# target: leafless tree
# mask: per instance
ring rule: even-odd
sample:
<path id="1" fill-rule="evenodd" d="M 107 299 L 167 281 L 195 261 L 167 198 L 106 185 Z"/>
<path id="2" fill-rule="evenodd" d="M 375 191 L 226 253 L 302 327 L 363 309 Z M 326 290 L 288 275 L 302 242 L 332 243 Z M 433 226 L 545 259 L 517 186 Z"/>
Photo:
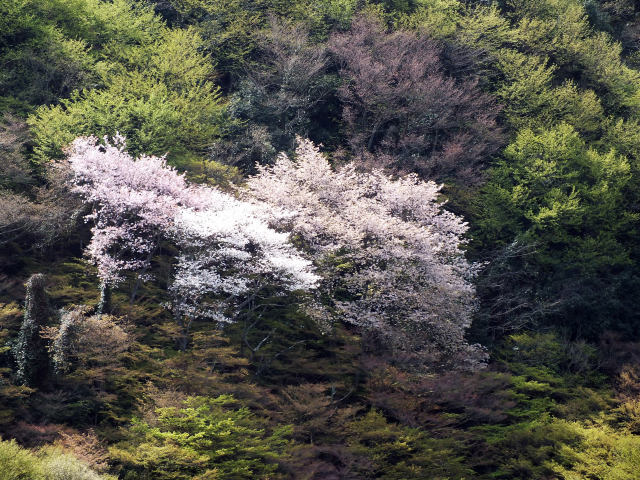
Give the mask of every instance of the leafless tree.
<path id="1" fill-rule="evenodd" d="M 343 115 L 353 153 L 365 161 L 374 161 L 379 165 L 402 171 L 414 171 L 426 177 L 442 180 L 451 179 L 467 184 L 478 183 L 483 164 L 489 156 L 497 151 L 501 137 L 496 120 L 499 108 L 491 96 L 480 91 L 473 76 L 463 80 L 453 78 L 444 71 L 441 46 L 427 35 L 399 31 L 387 34 L 382 24 L 374 18 L 362 16 L 355 19 L 349 32 L 333 34 L 328 46 L 338 61 L 343 82 L 338 94 L 344 104 Z"/>

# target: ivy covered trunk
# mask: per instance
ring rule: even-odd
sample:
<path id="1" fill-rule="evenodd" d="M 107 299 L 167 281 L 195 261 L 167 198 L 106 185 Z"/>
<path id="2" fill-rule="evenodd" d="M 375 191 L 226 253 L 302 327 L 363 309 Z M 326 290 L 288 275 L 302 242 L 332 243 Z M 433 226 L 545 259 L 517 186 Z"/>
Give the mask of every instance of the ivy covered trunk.
<path id="1" fill-rule="evenodd" d="M 51 315 L 48 298 L 45 288 L 45 276 L 41 274 L 34 274 L 29 279 L 26 285 L 25 313 L 18 337 L 13 347 L 13 351 L 17 366 L 16 377 L 20 383 L 30 386 L 38 386 L 47 378 L 49 365 L 45 342 L 40 335 L 41 328 L 47 325 Z"/>
<path id="2" fill-rule="evenodd" d="M 112 306 L 112 291 L 110 286 L 104 282 L 100 282 L 100 299 L 97 308 L 97 314 L 101 315 L 102 314 L 110 313 Z"/>

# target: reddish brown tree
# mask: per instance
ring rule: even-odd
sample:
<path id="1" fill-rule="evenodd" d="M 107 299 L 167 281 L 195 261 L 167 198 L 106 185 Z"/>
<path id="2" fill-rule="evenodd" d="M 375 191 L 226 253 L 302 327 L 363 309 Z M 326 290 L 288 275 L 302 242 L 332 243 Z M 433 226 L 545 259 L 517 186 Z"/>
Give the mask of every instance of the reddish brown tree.
<path id="1" fill-rule="evenodd" d="M 443 67 L 441 46 L 426 34 L 419 35 L 402 31 L 386 33 L 383 25 L 374 18 L 363 16 L 355 19 L 349 32 L 333 34 L 328 45 L 338 62 L 343 82 L 338 94 L 344 104 L 343 117 L 347 127 L 351 147 L 355 155 L 368 162 L 374 156 L 384 166 L 403 171 L 414 171 L 422 175 L 440 180 L 450 179 L 469 184 L 479 182 L 483 162 L 499 148 L 501 135 L 495 119 L 500 109 L 490 96 L 481 92 L 474 78 L 457 79 L 448 74 Z"/>

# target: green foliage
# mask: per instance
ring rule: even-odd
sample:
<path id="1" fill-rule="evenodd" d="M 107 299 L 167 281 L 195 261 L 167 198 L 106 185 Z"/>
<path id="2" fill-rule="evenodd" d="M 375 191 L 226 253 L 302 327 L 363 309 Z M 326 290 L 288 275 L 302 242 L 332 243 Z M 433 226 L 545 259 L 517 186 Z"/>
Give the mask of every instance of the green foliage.
<path id="1" fill-rule="evenodd" d="M 503 86 L 496 92 L 505 104 L 505 114 L 513 128 L 540 127 L 566 122 L 583 132 L 591 133 L 598 130 L 603 118 L 603 112 L 598 98 L 593 91 L 579 91 L 574 83 L 568 79 L 562 86 L 553 87 L 554 75 L 558 67 L 548 65 L 547 61 L 533 55 L 527 55 L 511 50 L 504 50 L 499 53 L 499 66 L 505 78 Z"/>
<path id="2" fill-rule="evenodd" d="M 0 110 L 12 101 L 30 104 L 35 104 L 52 102 L 86 82 L 93 62 L 87 51 L 87 47 L 84 41 L 66 37 L 63 32 L 45 17 L 44 2 L 25 2 L 9 1 L 4 3 L 0 8 L 0 64 L 3 68 L 0 77 L 0 91 L 4 92 L 0 100 Z M 12 98 L 5 97 L 5 92 L 10 93 Z"/>
<path id="3" fill-rule="evenodd" d="M 463 20 L 462 16 L 463 6 L 458 0 L 422 0 L 417 2 L 417 8 L 409 14 L 405 11 L 403 15 L 398 16 L 397 24 L 401 27 L 415 29 L 423 29 L 431 35 L 435 37 L 446 37 L 455 33 L 458 29 L 459 22 Z"/>
<path id="4" fill-rule="evenodd" d="M 11 0 L 0 5 L 0 63 L 2 70 L 0 77 L 0 91 L 8 92 L 10 96 L 0 98 L 0 111 L 7 105 L 27 110 L 39 104 L 53 103 L 77 89 L 90 86 L 98 80 L 96 73 L 97 63 L 109 57 L 113 51 L 122 51 L 124 46 L 142 42 L 148 43 L 151 35 L 157 35 L 162 26 L 150 10 L 128 0 L 117 0 L 106 3 L 99 0 L 31 0 L 23 1 Z"/>
<path id="5" fill-rule="evenodd" d="M 35 158 L 42 162 L 48 158 L 63 158 L 62 148 L 79 135 L 113 135 L 117 132 L 127 137 L 129 151 L 135 156 L 141 153 L 162 155 L 168 152 L 170 160 L 196 154 L 202 154 L 218 134 L 224 108 L 217 89 L 211 82 L 213 72 L 207 58 L 198 52 L 202 42 L 192 30 L 165 31 L 161 37 L 146 45 L 130 47 L 121 63 L 103 63 L 101 73 L 106 88 L 76 92 L 56 106 L 40 108 L 30 120 L 36 144 Z"/>
<path id="6" fill-rule="evenodd" d="M 590 27 L 582 2 L 546 0 L 537 2 L 512 2 L 516 6 L 513 17 L 518 19 L 518 31 L 521 41 L 533 49 L 534 53 L 550 56 L 559 67 L 564 77 L 577 77 L 579 83 L 593 89 L 601 95 L 604 101 L 615 113 L 626 111 L 637 115 L 639 106 L 638 72 L 626 66 L 621 59 L 622 46 L 614 42 L 606 32 L 594 32 Z"/>
<path id="7" fill-rule="evenodd" d="M 8 480 L 40 480 L 44 478 L 43 472 L 37 462 L 36 458 L 27 450 L 21 448 L 13 441 L 8 442 L 4 441 L 0 441 L 0 478 Z"/>
<path id="8" fill-rule="evenodd" d="M 234 73 L 245 64 L 251 54 L 256 47 L 255 32 L 264 26 L 270 0 L 263 0 L 256 2 L 249 2 L 245 0 L 233 0 L 225 2 L 218 2 L 208 1 L 200 3 L 206 14 L 206 20 L 199 25 L 203 39 L 207 42 L 207 49 L 211 55 L 219 72 L 227 73 Z"/>
<path id="9" fill-rule="evenodd" d="M 34 133 L 35 145 L 33 159 L 41 163 L 52 158 L 63 158 L 62 149 L 78 135 L 113 135 L 118 131 L 128 137 L 131 152 L 162 155 L 169 152 L 169 159 L 178 162 L 204 154 L 219 133 L 224 107 L 214 80 L 213 67 L 209 57 L 202 53 L 204 46 L 198 34 L 192 29 L 168 30 L 149 8 L 128 0 L 105 2 L 98 0 L 32 0 L 24 2 L 5 2 L 3 16 L 8 24 L 0 39 L 0 65 L 5 67 L 0 75 L 0 90 L 10 92 L 12 97 L 0 97 L 0 110 L 6 105 L 15 109 L 30 110 L 41 105 L 28 121 Z"/>
<path id="10" fill-rule="evenodd" d="M 491 452 L 491 462 L 498 462 L 490 478 L 511 479 L 547 478 L 553 473 L 551 463 L 556 457 L 561 446 L 577 441 L 578 437 L 574 432 L 566 428 L 563 424 L 555 422 L 545 415 L 529 422 L 521 423 L 508 428 L 499 428 L 496 434 L 489 436 L 489 443 L 493 448 Z"/>
<path id="11" fill-rule="evenodd" d="M 603 376 L 597 369 L 598 360 L 595 347 L 582 343 L 563 340 L 556 333 L 527 333 L 511 335 L 495 353 L 495 367 L 504 372 L 499 393 L 512 401 L 499 403 L 495 400 L 488 405 L 497 410 L 493 417 L 485 416 L 484 421 L 467 428 L 465 432 L 471 435 L 469 457 L 465 460 L 472 465 L 480 478 L 522 479 L 537 478 L 553 478 L 560 465 L 576 465 L 575 452 L 579 450 L 583 437 L 580 428 L 609 428 L 606 423 L 613 418 L 607 414 L 614 404 L 610 391 L 602 388 Z M 445 409 L 461 410 L 456 403 L 446 403 L 441 401 Z M 602 470 L 609 475 L 614 469 L 609 465 Z M 447 436 L 455 436 L 460 431 L 448 431 Z M 476 448 L 483 452 L 479 458 L 474 455 Z M 473 401 L 467 400 L 468 409 Z M 502 409 L 503 416 L 496 415 Z M 594 461 L 588 468 L 596 466 Z M 440 394 L 444 400 L 448 396 Z M 446 391 L 451 389 L 445 384 Z"/>
<path id="12" fill-rule="evenodd" d="M 498 434 L 489 439 L 491 457 L 495 460 L 499 460 L 499 466 L 491 473 L 490 478 L 508 479 L 559 478 L 575 480 L 584 478 L 613 479 L 626 479 L 633 478 L 640 464 L 638 453 L 638 437 L 615 430 L 602 421 L 588 422 L 566 421 L 544 415 L 532 421 L 501 429 Z"/>
<path id="13" fill-rule="evenodd" d="M 347 27 L 352 16 L 361 2 L 357 0 L 322 0 L 318 1 L 262 0 L 255 1 L 241 0 L 230 0 L 223 2 L 211 0 L 198 0 L 194 1 L 174 1 L 175 4 L 183 4 L 180 8 L 192 17 L 199 16 L 198 28 L 207 43 L 207 48 L 215 62 L 217 70 L 233 77 L 241 75 L 243 68 L 255 58 L 256 50 L 260 45 L 259 31 L 267 27 L 270 17 L 279 17 L 304 23 L 318 38 L 324 38 L 333 27 Z"/>
<path id="14" fill-rule="evenodd" d="M 52 449 L 44 449 L 34 453 L 20 447 L 13 441 L 0 441 L 0 477 L 4 480 L 115 480 L 115 477 L 97 474 L 84 464 L 71 455 Z"/>
<path id="15" fill-rule="evenodd" d="M 433 35 L 478 50 L 477 64 L 488 87 L 504 99 L 507 116 L 513 127 L 549 125 L 548 120 L 570 122 L 578 130 L 593 128 L 593 117 L 602 123 L 601 108 L 610 114 L 638 114 L 638 73 L 624 64 L 621 55 L 621 48 L 607 33 L 594 31 L 589 25 L 582 2 L 546 0 L 535 2 L 514 1 L 509 3 L 508 13 L 503 13 L 495 6 L 479 6 L 465 9 L 460 2 L 437 0 L 424 2 L 413 15 L 406 16 L 400 23 L 412 28 L 425 29 Z M 580 103 L 594 110 L 586 111 L 580 109 Z M 569 118 L 577 115 L 575 123 Z"/>
<path id="16" fill-rule="evenodd" d="M 511 419 L 532 420 L 543 414 L 551 414 L 565 418 L 586 418 L 593 413 L 610 408 L 611 398 L 609 392 L 594 390 L 602 385 L 604 378 L 597 368 L 598 361 L 596 348 L 581 341 L 562 340 L 556 333 L 524 333 L 509 336 L 501 349 L 496 352 L 496 360 L 503 365 L 512 373 L 511 384 L 513 398 L 518 403 L 508 412 Z"/>
<path id="17" fill-rule="evenodd" d="M 529 367 L 545 368 L 558 374 L 577 373 L 583 375 L 582 380 L 586 381 L 585 372 L 596 369 L 597 361 L 597 350 L 593 346 L 581 341 L 574 341 L 562 340 L 556 332 L 539 333 L 530 332 L 510 335 L 506 341 L 505 345 L 500 351 L 500 358 L 508 359 L 511 363 L 510 370 L 519 373 L 524 372 L 514 365 L 516 364 Z"/>
<path id="18" fill-rule="evenodd" d="M 563 124 L 554 128 L 537 132 L 526 130 L 519 133 L 515 141 L 504 152 L 504 158 L 494 169 L 481 201 L 482 218 L 478 223 L 480 230 L 478 234 L 485 242 L 505 245 L 512 240 L 535 247 L 534 261 L 541 276 L 538 281 L 539 297 L 553 295 L 553 310 L 567 314 L 580 305 L 600 303 L 600 307 L 591 312 L 587 318 L 572 319 L 574 329 L 577 321 L 581 322 L 580 328 L 585 335 L 600 330 L 615 322 L 620 328 L 625 320 L 631 329 L 636 321 L 631 318 L 624 320 L 620 309 L 607 308 L 601 299 L 603 288 L 611 289 L 614 301 L 620 297 L 620 293 L 614 293 L 619 286 L 607 275 L 614 275 L 631 264 L 628 245 L 623 241 L 637 219 L 637 214 L 625 205 L 625 190 L 631 178 L 629 161 L 612 150 L 600 153 L 588 147 L 578 133 L 570 125 Z M 565 288 L 561 288 L 559 282 L 565 283 Z"/>
<path id="19" fill-rule="evenodd" d="M 195 397 L 186 400 L 181 408 L 170 407 L 156 409 L 157 417 L 151 425 L 142 421 L 135 421 L 128 434 L 129 440 L 111 449 L 111 455 L 124 469 L 124 478 L 151 479 L 190 479 L 206 470 L 201 478 L 249 479 L 258 478 L 272 478 L 278 467 L 276 461 L 288 443 L 287 436 L 292 432 L 289 426 L 279 427 L 268 433 L 268 424 L 254 415 L 246 408 L 234 409 L 238 402 L 231 396 L 223 395 L 215 398 Z"/>
<path id="20" fill-rule="evenodd" d="M 458 479 L 471 478 L 472 471 L 464 465 L 460 454 L 461 446 L 452 439 L 434 439 L 423 431 L 389 423 L 379 411 L 371 410 L 363 417 L 347 425 L 348 444 L 352 453 L 361 455 L 373 463 L 372 478 L 391 479 L 423 478 L 436 479 Z"/>
<path id="21" fill-rule="evenodd" d="M 586 478 L 597 478 L 605 480 L 620 480 L 632 478 L 637 475 L 640 464 L 640 437 L 626 434 L 615 430 L 605 424 L 597 423 L 587 425 L 576 422 L 557 422 L 576 436 L 578 440 L 561 446 L 559 453 L 559 457 L 552 465 L 554 473 L 568 480 L 576 480 Z"/>
<path id="22" fill-rule="evenodd" d="M 493 201 L 500 202 L 504 212 L 515 212 L 514 216 L 519 225 L 512 225 L 514 231 L 538 242 L 541 236 L 548 242 L 570 245 L 575 242 L 584 247 L 591 243 L 590 251 L 602 244 L 603 254 L 613 257 L 624 254 L 622 249 L 615 245 L 615 235 L 617 230 L 624 227 L 616 211 L 622 190 L 629 179 L 629 166 L 627 161 L 612 151 L 603 155 L 589 149 L 571 127 L 564 125 L 552 130 L 538 133 L 528 130 L 520 133 L 516 141 L 505 150 L 505 160 L 494 170 L 494 178 L 487 188 L 489 217 L 494 213 Z M 587 238 L 601 235 L 609 237 L 607 242 L 592 242 Z M 572 235 L 570 228 L 582 228 L 586 236 Z M 598 254 L 594 252 L 593 256 L 584 260 L 594 259 Z"/>

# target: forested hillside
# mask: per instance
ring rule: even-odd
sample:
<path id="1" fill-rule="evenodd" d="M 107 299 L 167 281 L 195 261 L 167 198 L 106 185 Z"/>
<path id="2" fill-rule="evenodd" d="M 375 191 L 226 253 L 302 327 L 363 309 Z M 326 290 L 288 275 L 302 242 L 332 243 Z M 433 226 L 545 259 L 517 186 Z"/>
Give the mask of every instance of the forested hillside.
<path id="1" fill-rule="evenodd" d="M 640 464 L 640 3 L 628 0 L 7 0 L 0 2 L 0 480 L 427 479 L 636 479 Z"/>

